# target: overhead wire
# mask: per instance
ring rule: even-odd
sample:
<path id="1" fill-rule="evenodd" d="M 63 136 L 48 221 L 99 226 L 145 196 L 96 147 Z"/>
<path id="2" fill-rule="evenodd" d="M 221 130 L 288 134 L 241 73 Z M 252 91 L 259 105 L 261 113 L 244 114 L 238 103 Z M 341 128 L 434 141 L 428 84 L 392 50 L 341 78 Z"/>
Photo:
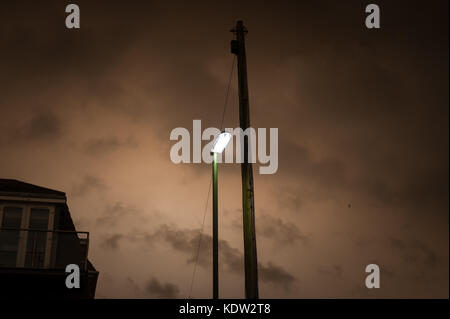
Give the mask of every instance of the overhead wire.
<path id="1" fill-rule="evenodd" d="M 202 238 L 205 224 L 206 214 L 208 207 L 211 189 L 212 182 L 210 178 L 209 188 L 208 189 L 208 193 L 204 209 L 202 224 L 200 229 L 199 238 L 193 270 L 188 297 L 188 299 L 191 299 L 193 286 L 200 253 L 201 243 Z M 224 105 L 222 115 L 220 127 L 220 131 L 222 131 L 226 112 L 231 84 L 232 77 L 235 66 L 236 56 L 234 55 L 228 82 Z"/>

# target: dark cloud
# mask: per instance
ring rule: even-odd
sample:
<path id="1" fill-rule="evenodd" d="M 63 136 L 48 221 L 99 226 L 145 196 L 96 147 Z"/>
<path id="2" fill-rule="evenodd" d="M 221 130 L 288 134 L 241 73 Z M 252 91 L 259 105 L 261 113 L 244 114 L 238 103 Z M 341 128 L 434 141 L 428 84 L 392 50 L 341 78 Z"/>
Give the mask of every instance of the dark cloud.
<path id="1" fill-rule="evenodd" d="M 307 238 L 300 230 L 295 224 L 288 222 L 284 221 L 279 217 L 274 217 L 268 214 L 259 214 L 257 221 L 257 235 L 272 239 L 275 243 L 278 250 L 287 245 L 295 245 L 298 241 L 303 243 L 307 241 Z"/>
<path id="2" fill-rule="evenodd" d="M 100 178 L 92 175 L 86 175 L 83 179 L 82 181 L 75 185 L 74 186 L 71 193 L 74 196 L 83 196 L 92 192 L 93 191 L 103 191 L 107 189 L 107 187 L 103 179 Z"/>
<path id="3" fill-rule="evenodd" d="M 139 28 L 143 17 L 149 18 L 154 11 L 151 3 L 145 2 L 139 3 L 140 10 L 134 10 L 135 6 L 126 6 L 109 3 L 106 12 L 103 4 L 81 0 L 77 2 L 81 10 L 83 27 L 78 30 L 67 30 L 64 23 L 66 17 L 65 8 L 67 4 L 56 1 L 49 1 L 44 5 L 38 5 L 32 1 L 22 1 L 14 3 L 2 3 L 0 13 L 1 21 L 0 38 L 6 45 L 2 53 L 6 59 L 7 71 L 13 68 L 12 62 L 18 59 L 23 63 L 17 65 L 15 76 L 21 76 L 41 73 L 44 78 L 54 74 L 61 74 L 65 76 L 58 80 L 65 80 L 72 75 L 80 75 L 88 80 L 90 75 L 95 79 L 114 63 L 144 29 Z M 22 14 L 25 10 L 29 13 L 26 19 L 17 20 L 13 16 Z M 122 28 L 125 23 L 128 28 Z M 117 46 L 118 41 L 121 45 Z"/>
<path id="4" fill-rule="evenodd" d="M 377 177 L 368 175 L 355 182 L 350 188 L 356 189 L 371 197 L 371 202 L 378 206 L 382 205 L 399 208 L 407 209 L 413 214 L 422 214 L 427 213 L 443 215 L 447 215 L 449 204 L 449 200 L 448 193 L 449 189 L 448 176 L 448 169 L 443 166 L 435 166 L 423 171 L 416 171 L 416 173 L 402 178 L 403 183 L 397 183 L 394 179 L 390 178 Z"/>
<path id="5" fill-rule="evenodd" d="M 112 205 L 108 205 L 105 209 L 103 214 L 96 218 L 96 223 L 98 226 L 110 228 L 116 226 L 122 222 L 123 223 L 125 218 L 130 217 L 136 218 L 141 216 L 141 211 L 135 207 L 131 206 L 126 206 L 119 202 L 117 202 Z"/>
<path id="6" fill-rule="evenodd" d="M 343 267 L 340 265 L 332 265 L 334 266 L 326 267 L 320 266 L 318 269 L 318 273 L 322 275 L 327 275 L 333 277 L 341 278 L 343 273 Z"/>
<path id="7" fill-rule="evenodd" d="M 121 241 L 124 237 L 124 235 L 120 234 L 113 234 L 115 235 L 106 236 L 102 242 L 99 244 L 105 249 L 115 251 L 119 249 L 119 241 Z"/>
<path id="8" fill-rule="evenodd" d="M 110 137 L 96 138 L 92 139 L 86 142 L 84 146 L 84 151 L 88 154 L 94 156 L 103 154 L 107 154 L 116 150 L 120 148 L 134 148 L 138 145 L 136 141 L 133 137 L 129 137 L 123 140 L 120 139 L 114 136 L 108 136 Z"/>
<path id="9" fill-rule="evenodd" d="M 146 281 L 143 287 L 138 283 L 130 277 L 126 277 L 126 282 L 128 286 L 134 293 L 136 295 L 141 297 L 142 296 L 146 298 L 150 297 L 150 298 L 173 299 L 180 297 L 180 291 L 178 286 L 172 283 L 167 282 L 163 283 L 156 277 L 152 277 L 150 280 Z"/>
<path id="10" fill-rule="evenodd" d="M 419 264 L 419 266 L 424 266 L 427 268 L 435 268 L 439 262 L 439 257 L 437 253 L 431 248 L 422 242 L 415 240 L 411 241 L 407 241 L 397 238 L 391 237 L 390 241 L 392 248 L 396 249 L 400 256 L 406 263 L 411 264 Z"/>
<path id="11" fill-rule="evenodd" d="M 157 298 L 169 299 L 173 299 L 179 297 L 179 289 L 177 285 L 170 283 L 161 283 L 157 278 L 153 278 L 149 280 L 145 286 L 145 292 L 150 296 Z"/>
<path id="12" fill-rule="evenodd" d="M 32 116 L 23 126 L 18 129 L 17 135 L 21 140 L 34 141 L 47 141 L 51 139 L 54 140 L 60 138 L 62 134 L 62 123 L 57 115 L 50 111 L 43 111 L 39 112 L 35 112 Z M 11 138 L 15 138 L 12 135 Z"/>
<path id="13" fill-rule="evenodd" d="M 440 157 L 432 159 L 429 166 L 423 167 L 431 159 L 425 155 L 416 165 L 411 162 L 404 163 L 404 155 L 400 154 L 384 159 L 377 159 L 378 155 L 369 156 L 361 150 L 360 163 L 363 167 L 363 172 L 357 177 L 351 176 L 350 159 L 327 157 L 318 160 L 313 157 L 306 147 L 280 141 L 280 156 L 279 173 L 289 178 L 298 179 L 298 184 L 302 185 L 303 189 L 285 189 L 277 190 L 277 199 L 281 208 L 295 212 L 299 212 L 303 197 L 323 199 L 322 191 L 327 190 L 327 198 L 342 200 L 341 196 L 345 191 L 366 199 L 368 203 L 379 206 L 387 206 L 406 209 L 416 214 L 427 213 L 446 215 L 449 207 L 449 198 L 448 165 L 444 165 L 445 158 L 449 159 L 448 154 L 444 152 Z"/>
<path id="14" fill-rule="evenodd" d="M 145 234 L 145 240 L 149 242 L 160 241 L 166 242 L 174 249 L 180 252 L 186 253 L 189 257 L 188 258 L 188 262 L 193 262 L 196 257 L 196 253 L 200 237 L 200 233 L 199 230 L 192 229 L 188 229 L 182 230 L 175 227 L 164 224 L 159 226 L 155 232 L 149 234 Z M 203 255 L 199 261 L 201 263 L 206 263 L 206 259 Z M 206 240 L 202 237 L 202 243 Z"/>
<path id="15" fill-rule="evenodd" d="M 279 143 L 279 173 L 285 175 L 296 178 L 300 176 L 304 179 L 318 186 L 328 189 L 334 189 L 348 186 L 348 179 L 346 175 L 347 169 L 347 164 L 341 159 L 331 157 L 327 157 L 320 159 L 315 159 L 308 148 L 282 139 Z"/>
<path id="16" fill-rule="evenodd" d="M 187 263 L 193 263 L 197 260 L 201 267 L 211 267 L 212 257 L 212 237 L 206 233 L 201 236 L 200 251 L 197 259 L 197 252 L 199 246 L 200 234 L 199 230 L 185 229 L 179 229 L 175 227 L 167 225 L 161 225 L 157 231 L 151 234 L 146 236 L 146 240 L 153 242 L 161 239 L 167 243 L 175 250 L 183 253 L 188 256 Z M 283 288 L 289 290 L 296 280 L 294 276 L 289 273 L 281 267 L 276 265 L 269 261 L 268 264 L 258 263 L 260 280 Z M 224 240 L 219 240 L 219 256 L 221 265 L 225 270 L 242 276 L 244 269 L 244 257 L 242 252 L 235 248 L 230 246 L 228 242 Z"/>
<path id="17" fill-rule="evenodd" d="M 275 265 L 269 261 L 268 264 L 264 265 L 259 262 L 258 267 L 259 278 L 264 282 L 266 282 L 281 286 L 283 288 L 288 291 L 289 291 L 296 280 L 296 278 L 285 270 L 279 266 Z"/>

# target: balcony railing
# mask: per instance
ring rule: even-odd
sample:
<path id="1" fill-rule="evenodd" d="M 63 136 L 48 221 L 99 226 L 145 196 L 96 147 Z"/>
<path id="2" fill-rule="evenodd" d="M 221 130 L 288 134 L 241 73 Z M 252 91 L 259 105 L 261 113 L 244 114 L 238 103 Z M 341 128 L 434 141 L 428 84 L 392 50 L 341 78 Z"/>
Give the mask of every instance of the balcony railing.
<path id="1" fill-rule="evenodd" d="M 0 228 L 0 268 L 21 268 L 44 269 L 59 269 L 64 270 L 68 264 L 75 264 L 79 266 L 81 270 L 87 270 L 87 261 L 89 241 L 89 233 L 87 232 L 29 229 L 15 228 Z"/>

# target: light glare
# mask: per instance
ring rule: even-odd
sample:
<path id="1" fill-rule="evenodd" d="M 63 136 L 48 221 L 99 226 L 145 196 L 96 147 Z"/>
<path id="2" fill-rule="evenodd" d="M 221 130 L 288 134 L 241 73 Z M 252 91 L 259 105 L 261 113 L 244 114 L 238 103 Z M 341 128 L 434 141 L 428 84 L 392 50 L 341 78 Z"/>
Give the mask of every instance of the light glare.
<path id="1" fill-rule="evenodd" d="M 231 134 L 227 132 L 223 132 L 217 137 L 213 145 L 211 152 L 216 153 L 222 153 L 224 149 L 225 149 L 231 138 Z"/>

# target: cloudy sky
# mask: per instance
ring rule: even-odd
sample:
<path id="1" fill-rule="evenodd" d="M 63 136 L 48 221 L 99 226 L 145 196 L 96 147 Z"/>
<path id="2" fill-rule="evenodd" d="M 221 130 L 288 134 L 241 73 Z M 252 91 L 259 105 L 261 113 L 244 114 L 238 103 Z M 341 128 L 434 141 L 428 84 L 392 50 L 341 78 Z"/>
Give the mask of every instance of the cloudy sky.
<path id="1" fill-rule="evenodd" d="M 91 232 L 90 259 L 100 273 L 97 292 L 99 298 L 209 298 L 211 294 L 211 202 L 206 206 L 211 169 L 207 164 L 173 164 L 170 159 L 170 131 L 178 126 L 192 130 L 192 120 L 201 119 L 203 127 L 219 127 L 233 56 L 228 45 L 233 36 L 229 31 L 238 19 L 243 19 L 248 29 L 247 52 L 252 127 L 279 128 L 279 167 L 276 175 L 258 175 L 258 164 L 254 168 L 256 225 L 261 298 L 364 298 L 449 297 L 449 186 L 448 1 L 373 1 L 381 6 L 381 30 L 365 29 L 365 1 L 213 1 L 127 1 L 76 1 L 81 10 L 81 30 L 65 29 L 65 1 L 17 1 L 0 3 L 0 178 L 13 178 L 66 192 L 77 230 Z M 244 298 L 242 218 L 240 164 L 221 164 L 220 169 L 219 219 L 220 227 L 220 297 Z M 224 127 L 238 127 L 237 78 L 234 72 Z M 374 262 L 381 268 L 381 289 L 365 289 L 365 267 Z M 196 271 L 191 290 L 191 283 L 205 208 L 206 216 Z"/>

